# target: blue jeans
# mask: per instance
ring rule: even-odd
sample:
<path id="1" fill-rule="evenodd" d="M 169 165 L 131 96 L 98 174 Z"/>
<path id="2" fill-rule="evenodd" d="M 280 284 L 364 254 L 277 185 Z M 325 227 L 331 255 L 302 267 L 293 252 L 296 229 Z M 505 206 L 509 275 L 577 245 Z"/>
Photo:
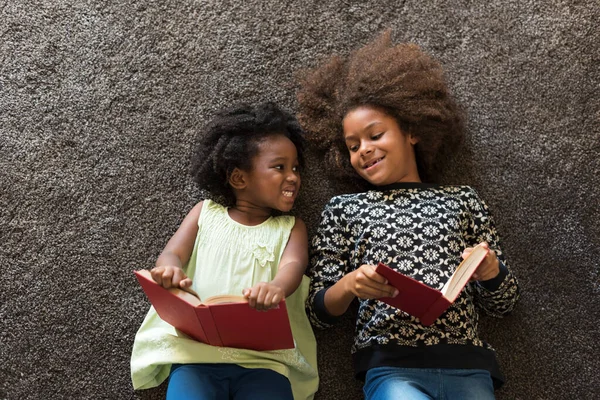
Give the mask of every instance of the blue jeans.
<path id="1" fill-rule="evenodd" d="M 489 371 L 478 369 L 442 369 L 378 367 L 368 370 L 363 390 L 367 400 L 393 400 L 397 399 L 408 400 L 429 400 L 433 399 L 440 400 L 495 400 L 492 380 Z"/>
<path id="2" fill-rule="evenodd" d="M 166 400 L 219 400 L 223 399 L 246 400 L 266 400 L 293 399 L 290 382 L 286 377 L 274 371 L 267 369 L 247 369 L 234 364 L 184 364 L 172 366 L 167 391 Z"/>

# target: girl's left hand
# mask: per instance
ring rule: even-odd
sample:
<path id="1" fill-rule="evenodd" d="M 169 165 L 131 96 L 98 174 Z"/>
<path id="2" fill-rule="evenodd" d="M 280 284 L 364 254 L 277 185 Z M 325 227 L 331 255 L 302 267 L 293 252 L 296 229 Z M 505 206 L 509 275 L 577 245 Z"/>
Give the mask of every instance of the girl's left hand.
<path id="1" fill-rule="evenodd" d="M 243 294 L 248 300 L 250 307 L 260 310 L 267 310 L 276 307 L 285 296 L 284 290 L 278 286 L 268 282 L 259 282 L 254 287 L 243 290 Z"/>
<path id="2" fill-rule="evenodd" d="M 472 281 L 486 281 L 495 278 L 500 273 L 499 266 L 499 261 L 495 253 L 489 246 L 486 242 L 482 242 L 480 245 L 488 249 L 488 253 L 482 262 L 474 273 L 471 278 Z M 464 259 L 473 251 L 472 247 L 465 249 L 462 254 L 462 258 Z"/>

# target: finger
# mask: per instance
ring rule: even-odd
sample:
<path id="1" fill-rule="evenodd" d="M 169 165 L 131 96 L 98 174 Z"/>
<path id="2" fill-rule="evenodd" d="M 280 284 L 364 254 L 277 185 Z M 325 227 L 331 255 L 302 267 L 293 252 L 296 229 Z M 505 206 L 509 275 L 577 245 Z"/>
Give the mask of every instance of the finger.
<path id="1" fill-rule="evenodd" d="M 172 286 L 175 287 L 181 287 L 181 281 L 183 281 L 187 277 L 180 268 L 175 268 L 173 269 Z"/>
<path id="2" fill-rule="evenodd" d="M 254 288 L 250 289 L 249 289 L 247 294 L 248 302 L 249 306 L 252 308 L 256 308 L 256 297 Z"/>
<path id="3" fill-rule="evenodd" d="M 364 265 L 359 269 L 359 273 L 357 275 L 357 280 L 362 278 L 363 277 L 367 278 L 368 280 L 373 281 L 377 283 L 385 284 L 387 283 L 387 279 L 381 275 L 376 272 L 375 271 L 375 266 L 371 265 Z"/>
<path id="4" fill-rule="evenodd" d="M 182 280 L 179 282 L 179 286 L 182 288 L 187 288 L 191 287 L 192 283 L 192 281 L 191 279 L 186 277 L 186 278 Z"/>
<path id="5" fill-rule="evenodd" d="M 151 275 L 154 281 L 160 285 L 162 286 L 162 279 L 161 277 L 164 270 L 164 268 L 162 267 L 156 267 L 151 270 Z"/>
<path id="6" fill-rule="evenodd" d="M 249 288 L 246 288 L 242 290 L 242 295 L 247 299 L 249 298 L 251 291 Z"/>
<path id="7" fill-rule="evenodd" d="M 162 286 L 167 289 L 172 287 L 173 269 L 171 268 L 166 268 L 164 272 L 163 272 L 161 276 L 162 280 Z"/>
<path id="8" fill-rule="evenodd" d="M 261 288 L 258 293 L 256 299 L 257 309 L 263 310 L 267 293 L 268 292 L 265 288 Z"/>
<path id="9" fill-rule="evenodd" d="M 271 301 L 271 307 L 276 307 L 280 303 L 283 298 L 283 295 L 278 293 L 274 295 Z"/>

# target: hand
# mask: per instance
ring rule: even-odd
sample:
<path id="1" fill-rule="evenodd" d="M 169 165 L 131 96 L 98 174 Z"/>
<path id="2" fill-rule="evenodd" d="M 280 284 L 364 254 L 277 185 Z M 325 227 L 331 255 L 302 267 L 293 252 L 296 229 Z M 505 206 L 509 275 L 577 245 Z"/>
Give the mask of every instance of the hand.
<path id="1" fill-rule="evenodd" d="M 167 289 L 172 288 L 180 288 L 184 290 L 190 288 L 192 284 L 192 280 L 188 278 L 180 267 L 172 266 L 159 266 L 154 268 L 150 271 L 152 276 L 153 280 L 163 287 Z"/>
<path id="2" fill-rule="evenodd" d="M 486 281 L 494 278 L 498 275 L 500 271 L 499 266 L 499 261 L 495 252 L 489 248 L 489 246 L 486 242 L 482 242 L 481 245 L 488 250 L 487 255 L 474 273 L 471 278 L 472 281 Z M 462 258 L 465 259 L 474 249 L 470 247 L 465 249 L 462 254 Z"/>
<path id="3" fill-rule="evenodd" d="M 375 272 L 375 266 L 371 265 L 361 265 L 358 269 L 346 275 L 346 279 L 345 290 L 351 293 L 355 296 L 361 299 L 377 299 L 383 297 L 394 297 L 398 295 L 398 290 L 392 286 L 387 284 L 387 279 Z"/>
<path id="4" fill-rule="evenodd" d="M 285 296 L 284 290 L 278 286 L 268 282 L 259 282 L 251 288 L 244 289 L 242 293 L 248 300 L 250 307 L 259 310 L 267 310 L 277 306 Z"/>

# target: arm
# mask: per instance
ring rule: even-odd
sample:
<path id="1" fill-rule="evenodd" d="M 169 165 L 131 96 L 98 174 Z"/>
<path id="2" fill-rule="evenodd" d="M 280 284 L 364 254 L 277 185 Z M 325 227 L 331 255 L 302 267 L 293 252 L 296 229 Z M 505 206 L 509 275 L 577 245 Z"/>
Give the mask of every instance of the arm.
<path id="1" fill-rule="evenodd" d="M 363 265 L 354 271 L 349 263 L 351 249 L 355 246 L 348 231 L 344 225 L 343 205 L 339 199 L 334 198 L 324 209 L 320 226 L 312 242 L 311 253 L 311 284 L 309 296 L 307 303 L 307 311 L 313 324 L 320 327 L 326 327 L 330 325 L 345 312 L 356 297 L 363 299 L 396 295 L 396 289 L 386 284 L 386 279 L 374 272 L 374 265 Z"/>
<path id="2" fill-rule="evenodd" d="M 283 298 L 293 294 L 300 284 L 308 262 L 308 243 L 306 226 L 301 219 L 297 218 L 295 224 L 291 231 L 288 241 L 281 258 L 277 274 L 271 282 L 261 282 L 248 289 L 245 289 L 243 293 L 248 300 L 250 306 L 260 310 L 276 307 Z"/>
<path id="3" fill-rule="evenodd" d="M 187 277 L 183 271 L 183 266 L 187 264 L 192 253 L 198 229 L 198 221 L 201 211 L 203 202 L 200 202 L 188 213 L 175 233 L 171 238 L 156 261 L 155 266 L 151 271 L 152 278 L 159 284 L 165 288 L 178 287 L 185 289 L 189 288 L 192 283 L 191 279 Z"/>
<path id="4" fill-rule="evenodd" d="M 490 250 L 484 261 L 477 270 L 475 274 L 475 301 L 486 314 L 498 317 L 504 316 L 513 310 L 520 296 L 520 289 L 516 278 L 510 269 L 500 245 L 500 239 L 497 233 L 493 219 L 485 202 L 478 197 L 477 193 L 473 190 L 473 197 L 469 203 L 471 213 L 473 217 L 473 228 L 466 241 L 472 245 L 485 242 Z M 469 252 L 471 248 L 467 248 L 464 253 Z"/>

